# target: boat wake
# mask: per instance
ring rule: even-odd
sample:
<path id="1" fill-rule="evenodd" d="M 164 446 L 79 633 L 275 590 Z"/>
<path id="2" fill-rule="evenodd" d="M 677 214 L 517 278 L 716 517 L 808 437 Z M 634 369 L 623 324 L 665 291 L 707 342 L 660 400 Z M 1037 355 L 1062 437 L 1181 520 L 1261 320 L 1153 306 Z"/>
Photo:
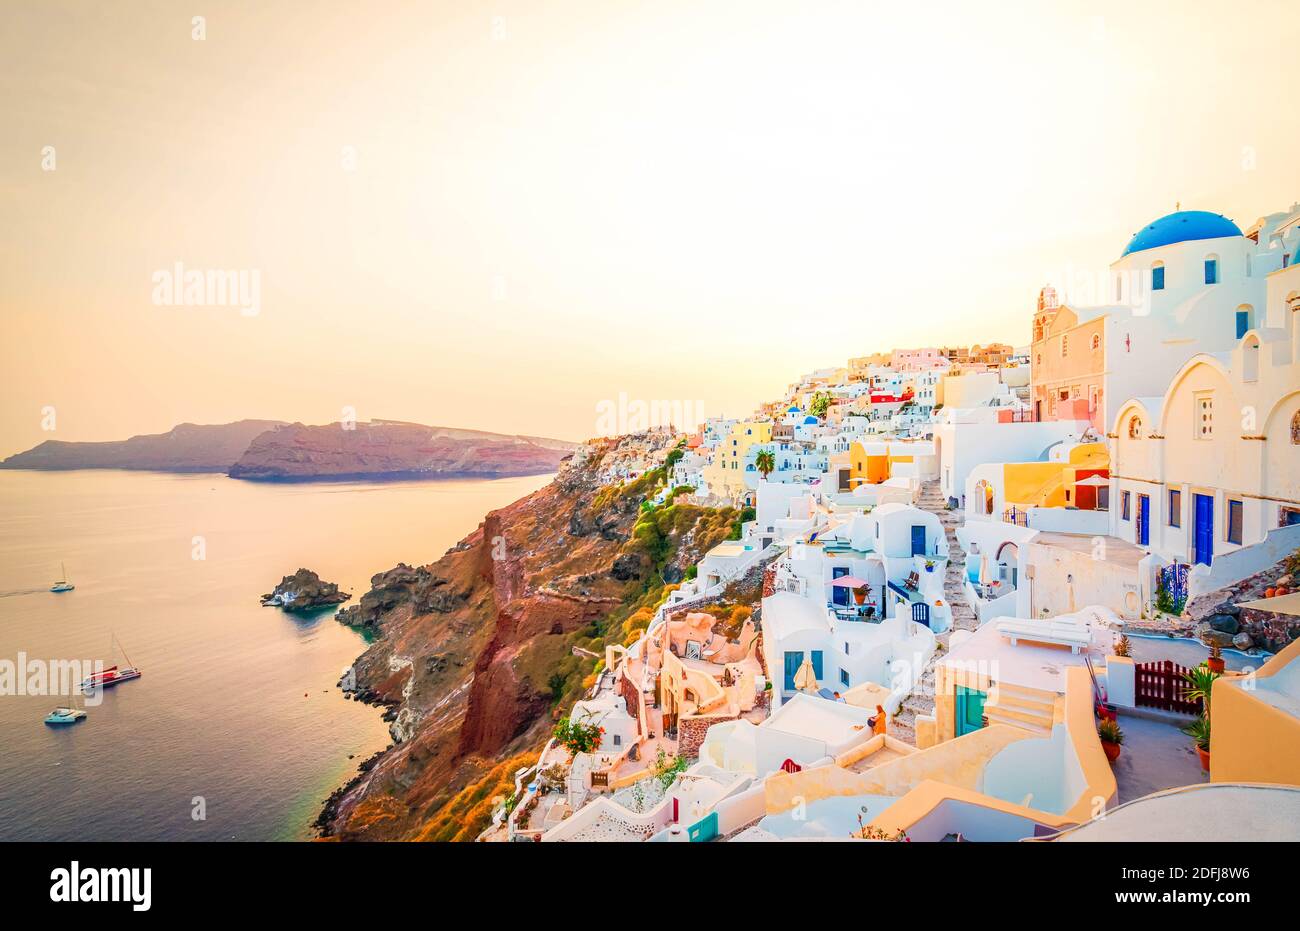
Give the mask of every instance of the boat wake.
<path id="1" fill-rule="evenodd" d="M 38 594 L 48 591 L 44 588 L 5 591 L 0 591 L 0 598 L 14 597 L 33 594 Z"/>

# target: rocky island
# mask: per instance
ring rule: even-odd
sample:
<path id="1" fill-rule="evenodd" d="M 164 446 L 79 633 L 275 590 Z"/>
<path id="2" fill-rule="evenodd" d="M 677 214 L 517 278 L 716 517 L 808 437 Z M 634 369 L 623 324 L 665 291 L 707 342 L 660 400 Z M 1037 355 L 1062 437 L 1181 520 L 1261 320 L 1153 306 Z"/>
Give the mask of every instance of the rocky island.
<path id="1" fill-rule="evenodd" d="M 302 612 L 340 604 L 352 598 L 350 593 L 340 591 L 336 583 L 326 582 L 320 579 L 316 573 L 301 567 L 295 574 L 284 577 L 271 593 L 262 596 L 261 602 L 263 606 L 279 607 L 289 612 Z"/>
<path id="2" fill-rule="evenodd" d="M 8 457 L 0 462 L 0 469 L 55 471 L 81 469 L 118 469 L 189 473 L 206 472 L 226 472 L 243 454 L 254 438 L 283 424 L 277 420 L 242 420 L 234 423 L 211 425 L 183 423 L 162 434 L 137 435 L 125 440 L 98 442 L 75 442 L 48 440 L 29 450 Z"/>
<path id="3" fill-rule="evenodd" d="M 499 477 L 538 474 L 554 471 L 577 444 L 552 439 L 389 421 L 373 421 L 366 423 L 313 426 L 298 423 L 282 426 L 257 436 L 227 472 L 233 478 L 257 480 L 372 479 L 450 477 Z"/>

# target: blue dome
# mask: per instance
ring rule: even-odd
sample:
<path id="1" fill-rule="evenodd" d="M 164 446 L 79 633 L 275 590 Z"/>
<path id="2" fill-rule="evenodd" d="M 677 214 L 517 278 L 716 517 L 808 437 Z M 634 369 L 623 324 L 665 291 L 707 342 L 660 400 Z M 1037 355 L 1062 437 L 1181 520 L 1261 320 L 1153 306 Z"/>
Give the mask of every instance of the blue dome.
<path id="1" fill-rule="evenodd" d="M 818 418 L 814 416 L 810 415 L 805 418 L 804 424 L 818 424 Z"/>
<path id="2" fill-rule="evenodd" d="M 1179 211 L 1160 218 L 1140 230 L 1129 242 L 1122 255 L 1182 242 L 1244 235 L 1236 224 L 1223 216 L 1204 211 Z"/>
<path id="3" fill-rule="evenodd" d="M 800 409 L 798 406 L 793 405 L 787 408 L 787 413 L 798 413 Z"/>

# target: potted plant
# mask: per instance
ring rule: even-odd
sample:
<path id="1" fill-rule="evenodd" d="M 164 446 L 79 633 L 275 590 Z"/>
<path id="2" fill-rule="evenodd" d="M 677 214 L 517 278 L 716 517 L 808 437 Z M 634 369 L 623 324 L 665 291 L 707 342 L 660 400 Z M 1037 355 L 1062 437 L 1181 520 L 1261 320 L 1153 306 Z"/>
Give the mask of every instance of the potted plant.
<path id="1" fill-rule="evenodd" d="M 925 564 L 925 571 L 932 573 L 935 567 L 935 562 L 931 560 L 926 560 L 924 566 Z"/>
<path id="2" fill-rule="evenodd" d="M 1210 744 L 1211 734 L 1210 719 L 1203 714 L 1192 723 L 1181 730 L 1193 740 L 1199 760 L 1204 771 L 1208 773 L 1210 769 Z"/>
<path id="3" fill-rule="evenodd" d="M 1114 763 L 1120 755 L 1122 744 L 1124 740 L 1124 735 L 1116 720 L 1112 718 L 1105 718 L 1097 726 L 1098 735 L 1104 752 L 1109 762 Z"/>
<path id="4" fill-rule="evenodd" d="M 1131 657 L 1131 644 L 1128 638 L 1124 633 L 1119 638 L 1115 643 L 1113 648 L 1115 657 Z"/>
<path id="5" fill-rule="evenodd" d="M 1225 671 L 1225 662 L 1222 656 L 1222 649 L 1218 642 L 1211 642 L 1209 655 L 1206 664 L 1212 673 L 1221 674 Z"/>
<path id="6" fill-rule="evenodd" d="M 867 593 L 866 589 L 863 586 L 852 590 L 855 603 L 859 606 L 863 605 L 865 601 Z"/>

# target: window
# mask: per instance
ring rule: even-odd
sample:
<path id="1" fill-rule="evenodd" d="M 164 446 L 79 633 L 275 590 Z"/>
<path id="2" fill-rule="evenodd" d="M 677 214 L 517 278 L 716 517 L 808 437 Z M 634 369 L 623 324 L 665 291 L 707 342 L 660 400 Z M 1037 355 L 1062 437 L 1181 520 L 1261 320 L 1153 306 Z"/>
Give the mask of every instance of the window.
<path id="1" fill-rule="evenodd" d="M 1243 501 L 1230 499 L 1226 502 L 1228 511 L 1226 537 L 1228 543 L 1240 545 L 1242 541 Z"/>
<path id="2" fill-rule="evenodd" d="M 1241 339 L 1253 326 L 1253 308 L 1248 305 L 1240 305 L 1237 310 L 1235 315 L 1236 325 L 1236 338 Z"/>
<path id="3" fill-rule="evenodd" d="M 621 746 L 621 735 L 615 734 L 613 737 L 613 746 Z"/>
<path id="4" fill-rule="evenodd" d="M 843 686 L 848 687 L 850 684 L 850 677 L 847 671 L 840 669 L 839 677 L 841 682 Z"/>
<path id="5" fill-rule="evenodd" d="M 850 651 L 850 645 L 849 641 L 844 643 L 843 652 L 845 656 L 849 655 Z"/>
<path id="6" fill-rule="evenodd" d="M 1131 439 L 1140 439 L 1143 427 L 1143 423 L 1140 417 L 1135 416 L 1130 419 L 1129 423 L 1128 434 Z"/>
<path id="7" fill-rule="evenodd" d="M 1064 357 L 1068 356 L 1068 334 L 1063 334 L 1061 341 L 1061 356 Z"/>
<path id="8" fill-rule="evenodd" d="M 1130 521 L 1130 500 L 1131 496 L 1129 491 L 1121 491 L 1121 517 L 1123 521 Z"/>
<path id="9" fill-rule="evenodd" d="M 1213 439 L 1213 395 L 1207 392 L 1196 394 L 1195 401 L 1196 406 L 1195 413 L 1195 438 L 1203 440 Z"/>
<path id="10" fill-rule="evenodd" d="M 1091 339 L 1091 347 L 1092 351 L 1096 351 L 1100 349 L 1101 343 L 1101 338 L 1100 334 L 1094 334 Z"/>
<path id="11" fill-rule="evenodd" d="M 1181 526 L 1181 492 L 1178 490 L 1170 490 L 1168 507 L 1169 511 L 1168 516 L 1168 526 L 1178 528 Z"/>
<path id="12" fill-rule="evenodd" d="M 1165 286 L 1165 269 L 1162 263 L 1157 263 L 1151 270 L 1151 290 L 1163 290 Z"/>
<path id="13" fill-rule="evenodd" d="M 1205 260 L 1204 265 L 1204 283 L 1208 285 L 1218 284 L 1218 262 L 1217 257 L 1210 257 Z"/>
<path id="14" fill-rule="evenodd" d="M 1096 510 L 1105 511 L 1109 511 L 1109 494 L 1110 490 L 1108 486 L 1097 488 Z"/>
<path id="15" fill-rule="evenodd" d="M 1300 409 L 1292 416 L 1290 427 L 1290 439 L 1291 445 L 1300 446 Z"/>

